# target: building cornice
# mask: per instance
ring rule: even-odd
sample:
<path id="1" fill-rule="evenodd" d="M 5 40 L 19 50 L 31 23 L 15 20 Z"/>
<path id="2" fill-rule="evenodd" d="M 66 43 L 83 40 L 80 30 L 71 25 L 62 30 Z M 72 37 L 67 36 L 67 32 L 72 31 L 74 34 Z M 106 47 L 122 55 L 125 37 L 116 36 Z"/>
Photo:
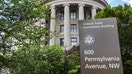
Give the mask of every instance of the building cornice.
<path id="1" fill-rule="evenodd" d="M 107 6 L 107 2 L 104 0 L 98 0 L 100 1 L 96 0 L 48 0 L 46 4 L 58 5 L 62 5 L 66 3 L 73 4 L 78 4 L 83 3 L 84 4 L 93 6 L 98 7 L 101 9 L 105 8 Z"/>

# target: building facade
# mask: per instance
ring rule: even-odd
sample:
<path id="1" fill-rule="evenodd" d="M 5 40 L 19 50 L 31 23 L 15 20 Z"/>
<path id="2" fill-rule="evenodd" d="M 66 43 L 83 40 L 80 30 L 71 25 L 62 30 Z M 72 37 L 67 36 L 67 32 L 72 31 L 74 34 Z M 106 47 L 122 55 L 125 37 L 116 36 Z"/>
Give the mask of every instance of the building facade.
<path id="1" fill-rule="evenodd" d="M 51 19 L 49 25 L 50 23 L 50 27 L 49 27 L 51 32 L 55 32 L 59 33 L 54 36 L 51 36 L 51 33 L 50 36 L 51 37 L 52 37 L 49 43 L 49 45 L 59 45 L 63 46 L 67 49 L 68 49 L 72 46 L 75 45 L 79 45 L 79 31 L 78 24 L 79 26 L 78 21 L 81 20 L 85 20 L 89 18 L 94 19 L 94 17 L 98 11 L 102 10 L 104 8 L 108 5 L 106 1 L 104 0 L 46 0 L 46 4 L 51 4 L 51 17 L 55 18 L 56 19 Z"/>

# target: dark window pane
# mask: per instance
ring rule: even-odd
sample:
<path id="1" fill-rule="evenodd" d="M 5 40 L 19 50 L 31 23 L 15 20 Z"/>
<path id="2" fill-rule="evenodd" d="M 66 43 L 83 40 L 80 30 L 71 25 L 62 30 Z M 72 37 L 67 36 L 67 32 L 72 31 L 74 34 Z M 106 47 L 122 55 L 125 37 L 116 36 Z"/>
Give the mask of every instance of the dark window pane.
<path id="1" fill-rule="evenodd" d="M 71 19 L 76 19 L 76 10 L 71 10 L 71 14 L 70 12 L 71 16 L 70 15 Z"/>
<path id="2" fill-rule="evenodd" d="M 60 32 L 64 32 L 64 25 L 60 25 Z"/>
<path id="3" fill-rule="evenodd" d="M 76 37 L 72 37 L 71 39 L 71 43 L 72 47 L 73 45 L 77 45 L 77 38 Z"/>
<path id="4" fill-rule="evenodd" d="M 64 46 L 64 38 L 60 38 L 60 46 Z"/>
<path id="5" fill-rule="evenodd" d="M 77 32 L 77 25 L 75 24 L 71 24 L 71 32 Z"/>
<path id="6" fill-rule="evenodd" d="M 60 19 L 63 20 L 64 20 L 64 11 L 61 11 L 60 14 Z"/>

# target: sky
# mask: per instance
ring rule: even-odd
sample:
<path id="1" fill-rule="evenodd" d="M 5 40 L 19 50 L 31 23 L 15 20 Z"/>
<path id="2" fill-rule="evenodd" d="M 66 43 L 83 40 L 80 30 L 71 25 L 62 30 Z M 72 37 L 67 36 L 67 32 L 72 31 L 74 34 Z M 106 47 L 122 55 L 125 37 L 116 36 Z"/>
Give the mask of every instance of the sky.
<path id="1" fill-rule="evenodd" d="M 111 5 L 113 7 L 114 7 L 119 5 L 130 4 L 132 8 L 132 0 L 106 0 L 110 6 Z"/>

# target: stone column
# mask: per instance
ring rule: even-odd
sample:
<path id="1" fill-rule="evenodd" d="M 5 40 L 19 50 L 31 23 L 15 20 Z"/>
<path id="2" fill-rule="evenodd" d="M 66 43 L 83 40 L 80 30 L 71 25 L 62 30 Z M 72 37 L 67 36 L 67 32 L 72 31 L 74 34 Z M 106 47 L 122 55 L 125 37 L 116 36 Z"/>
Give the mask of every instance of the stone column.
<path id="1" fill-rule="evenodd" d="M 92 18 L 93 20 L 96 14 L 96 7 L 92 6 Z"/>
<path id="2" fill-rule="evenodd" d="M 40 18 L 41 24 L 40 26 L 44 28 L 46 28 L 46 22 L 45 18 L 42 18 L 41 20 Z"/>
<path id="3" fill-rule="evenodd" d="M 50 22 L 50 33 L 51 31 L 50 35 L 51 39 L 49 44 L 51 45 L 49 46 L 55 45 L 55 35 L 54 37 L 53 32 L 55 32 L 55 23 L 56 25 L 55 18 L 55 13 L 56 15 L 55 11 L 56 13 L 55 6 L 51 6 L 51 18 L 52 18 Z"/>
<path id="4" fill-rule="evenodd" d="M 81 3 L 80 5 L 79 3 L 79 20 L 84 20 L 84 7 L 85 5 Z"/>
<path id="5" fill-rule="evenodd" d="M 40 27 L 45 28 L 46 28 L 46 22 L 45 18 L 41 18 L 43 19 L 40 19 L 40 24 L 41 22 Z M 46 35 L 44 33 L 44 35 L 41 39 L 41 40 L 46 41 L 45 38 L 46 40 Z"/>
<path id="6" fill-rule="evenodd" d="M 64 46 L 66 47 L 70 46 L 71 39 L 70 34 L 70 21 L 69 8 L 69 4 L 65 4 L 63 5 L 64 7 Z"/>

